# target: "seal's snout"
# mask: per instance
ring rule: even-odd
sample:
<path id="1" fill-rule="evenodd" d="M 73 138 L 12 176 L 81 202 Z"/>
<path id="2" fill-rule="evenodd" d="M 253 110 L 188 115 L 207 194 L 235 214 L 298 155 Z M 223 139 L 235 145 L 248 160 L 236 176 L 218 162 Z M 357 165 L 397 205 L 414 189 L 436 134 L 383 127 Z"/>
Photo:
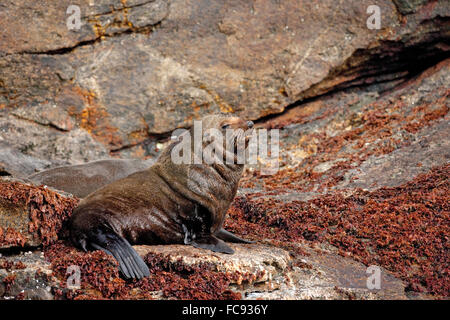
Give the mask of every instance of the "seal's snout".
<path id="1" fill-rule="evenodd" d="M 250 129 L 253 128 L 254 124 L 253 121 L 249 120 L 250 121 L 246 121 L 248 122 L 246 123 L 248 128 Z"/>

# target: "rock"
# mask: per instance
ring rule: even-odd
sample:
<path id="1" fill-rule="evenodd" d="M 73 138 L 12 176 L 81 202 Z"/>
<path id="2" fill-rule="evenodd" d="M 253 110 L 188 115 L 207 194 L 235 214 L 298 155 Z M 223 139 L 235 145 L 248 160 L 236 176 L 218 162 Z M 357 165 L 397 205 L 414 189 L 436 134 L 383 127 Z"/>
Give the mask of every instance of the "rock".
<path id="1" fill-rule="evenodd" d="M 21 177 L 27 176 L 39 170 L 46 169 L 50 167 L 68 164 L 78 164 L 97 159 L 110 157 L 104 145 L 94 140 L 89 133 L 81 129 L 74 129 L 68 132 L 62 131 L 54 127 L 40 124 L 36 125 L 31 125 L 29 120 L 19 119 L 11 114 L 4 117 L 0 114 L 0 135 L 7 138 L 3 140 L 9 147 L 0 147 L 6 149 L 6 153 L 0 156 L 1 161 L 4 161 L 7 167 L 11 168 L 13 174 L 16 172 Z M 60 112 L 57 108 L 54 112 Z M 12 161 L 16 159 L 16 164 Z"/>
<path id="2" fill-rule="evenodd" d="M 348 188 L 352 189 L 361 188 L 365 190 L 375 190 L 382 186 L 393 187 L 408 182 L 411 178 L 427 172 L 434 166 L 448 163 L 450 158 L 450 142 L 446 137 L 450 137 L 450 127 L 449 125 L 450 117 L 447 116 L 432 127 L 420 131 L 409 146 L 395 150 L 391 153 L 377 157 L 373 156 L 366 160 L 359 168 L 350 170 L 345 175 L 342 182 L 336 188 Z"/>
<path id="3" fill-rule="evenodd" d="M 78 200 L 67 195 L 63 195 L 44 187 L 36 187 L 20 182 L 1 179 L 0 182 L 0 249 L 11 248 L 35 247 L 44 244 L 49 244 L 56 240 L 64 222 L 72 212 L 73 207 L 77 204 Z"/>
<path id="4" fill-rule="evenodd" d="M 236 251 L 234 255 L 221 254 L 182 245 L 154 246 L 138 246 L 134 247 L 142 257 L 157 256 L 160 261 L 165 260 L 165 266 L 169 268 L 189 270 L 208 265 L 210 271 L 239 276 L 231 277 L 230 289 L 241 293 L 244 299 L 406 299 L 403 283 L 393 277 L 385 270 L 381 270 L 381 289 L 367 289 L 367 268 L 361 264 L 339 256 L 333 249 L 315 248 L 305 245 L 301 245 L 308 255 L 294 258 L 285 250 L 271 246 L 257 244 L 245 245 L 232 245 Z M 67 290 L 50 263 L 46 261 L 42 252 L 34 251 L 0 258 L 0 297 L 6 298 L 41 299 L 53 299 L 53 292 Z M 83 285 L 77 294 L 92 294 L 92 288 Z M 139 290 L 129 288 L 128 298 L 133 298 L 133 294 L 139 295 Z M 147 292 L 156 298 L 164 298 L 160 292 Z"/>
<path id="5" fill-rule="evenodd" d="M 422 6 L 428 2 L 427 0 L 393 0 L 399 11 L 403 14 L 409 14 L 415 12 Z"/>
<path id="6" fill-rule="evenodd" d="M 220 253 L 215 253 L 205 250 L 183 245 L 177 245 L 135 246 L 136 251 L 143 257 L 149 254 L 154 255 L 161 255 L 168 258 L 173 263 L 181 263 L 190 266 L 198 266 L 203 263 L 213 266 L 213 271 L 233 273 L 237 272 L 256 276 L 255 282 L 268 282 L 286 272 L 291 260 L 288 252 L 280 248 L 257 245 L 236 245 L 232 244 L 230 245 L 236 252 L 231 255 Z M 239 279 L 235 279 L 234 283 L 239 282 Z"/>
<path id="7" fill-rule="evenodd" d="M 52 300 L 54 297 L 51 289 L 57 285 L 57 280 L 52 275 L 52 271 L 49 263 L 44 260 L 43 253 L 38 251 L 34 252 L 31 251 L 12 256 L 4 257 L 0 257 L 0 299 L 9 299 L 13 298 L 17 299 L 36 300 Z M 8 264 L 13 266 L 9 269 L 2 268 Z"/>
<path id="8" fill-rule="evenodd" d="M 2 236 L 0 240 L 4 240 L 0 244 L 0 248 L 7 248 L 17 246 L 37 246 L 41 243 L 34 235 L 28 232 L 28 228 L 30 222 L 28 206 L 24 200 L 15 203 L 0 196 L 0 225 Z M 4 234 L 8 234 L 8 229 L 11 236 L 9 237 L 4 236 Z"/>
<path id="9" fill-rule="evenodd" d="M 48 126 L 53 127 L 59 130 L 66 131 L 72 130 L 74 126 L 74 122 L 67 112 L 61 112 L 56 104 L 52 104 L 44 103 L 45 104 L 40 104 L 18 108 L 11 113 L 18 118 L 33 121 L 44 126 Z"/>
<path id="10" fill-rule="evenodd" d="M 309 192 L 324 193 L 329 190 L 316 190 L 326 177 L 342 175 L 342 180 L 333 185 L 334 189 L 356 190 L 360 188 L 372 190 L 382 187 L 396 187 L 437 166 L 446 165 L 450 156 L 448 150 L 448 139 L 444 138 L 449 135 L 448 92 L 446 84 L 450 79 L 450 59 L 447 59 L 400 85 L 394 90 L 385 91 L 381 97 L 377 91 L 381 89 L 376 85 L 362 89 L 350 90 L 337 93 L 292 109 L 280 116 L 269 120 L 263 125 L 269 128 L 282 128 L 280 134 L 281 149 L 289 150 L 289 153 L 280 152 L 282 157 L 281 164 L 286 164 L 281 170 L 299 168 L 315 173 L 317 178 L 312 180 L 318 185 L 302 192 L 298 199 Z M 283 193 L 291 192 L 288 187 Z M 295 183 L 303 183 L 300 178 Z M 307 175 L 303 180 L 310 180 Z"/>
<path id="11" fill-rule="evenodd" d="M 289 105 L 336 89 L 401 78 L 414 73 L 407 65 L 425 65 L 442 60 L 446 55 L 447 48 L 442 42 L 447 33 L 448 5 L 444 0 L 420 6 L 424 1 L 360 1 L 323 1 L 319 3 L 304 1 L 280 3 L 262 0 L 250 5 L 247 1 L 226 2 L 220 1 L 129 1 L 107 0 L 92 5 L 86 0 L 78 4 L 81 11 L 82 27 L 78 30 L 68 30 L 66 23 L 69 16 L 65 11 L 72 2 L 65 0 L 49 7 L 36 3 L 30 6 L 26 1 L 8 1 L 3 6 L 0 25 L 3 30 L 0 51 L 1 79 L 3 86 L 0 96 L 0 111 L 28 120 L 20 125 L 27 131 L 18 141 L 23 145 L 30 139 L 28 132 L 46 125 L 61 130 L 59 144 L 68 145 L 85 131 L 110 152 L 126 153 L 129 148 L 165 138 L 175 128 L 189 126 L 194 118 L 217 112 L 233 112 L 253 120 L 281 112 Z M 36 147 L 35 156 L 60 160 L 62 156 L 51 140 L 42 139 L 41 146 Z M 366 10 L 369 5 L 378 5 L 382 13 L 382 29 L 369 31 L 366 24 L 368 16 Z M 78 153 L 86 161 L 99 159 L 100 147 L 84 138 L 92 150 L 97 149 L 96 157 L 76 148 L 74 160 L 67 157 L 63 160 L 71 164 L 79 163 Z M 397 8 L 403 10 L 413 9 L 405 23 L 397 14 Z M 133 157 L 142 157 L 152 152 L 144 148 L 135 148 Z M 1 135 L 9 142 L 14 141 L 14 136 Z M 60 113 L 48 112 L 49 108 L 56 108 Z M 43 112 L 33 112 L 34 108 L 47 110 Z"/>
<path id="12" fill-rule="evenodd" d="M 82 43 L 95 41 L 101 37 L 154 25 L 160 21 L 167 15 L 168 7 L 167 1 L 153 0 L 134 0 L 125 1 L 105 0 L 93 2 L 88 0 L 83 0 L 76 3 L 80 11 L 81 24 L 79 29 L 69 29 L 68 24 L 73 21 L 71 18 L 75 12 L 68 7 L 74 4 L 67 0 L 47 6 L 39 3 L 30 4 L 25 1 L 5 1 L 0 12 L 0 19 L 4 31 L 1 36 L 0 52 L 9 54 L 21 52 L 28 53 L 58 52 L 68 50 Z M 17 23 L 21 21 L 26 23 Z"/>
<path id="13" fill-rule="evenodd" d="M 368 288 L 368 281 L 370 284 L 370 277 L 373 273 L 368 267 L 349 258 L 340 256 L 335 248 L 324 245 L 312 249 L 304 246 L 304 249 L 307 255 L 299 259 L 304 265 L 300 268 L 294 268 L 293 277 L 297 282 L 296 287 L 296 291 L 291 298 L 302 299 L 366 299 L 370 300 L 374 299 L 391 300 L 408 299 L 405 293 L 405 286 L 403 282 L 395 277 L 389 272 L 381 267 L 377 267 L 380 272 L 380 288 L 376 289 Z"/>
<path id="14" fill-rule="evenodd" d="M 21 0 L 1 2 L 0 9 L 0 166 L 0 174 L 23 178 L 37 171 L 117 156 L 142 159 L 157 156 L 173 129 L 190 125 L 193 120 L 207 113 L 228 112 L 254 119 L 258 128 L 280 129 L 280 155 L 278 171 L 272 175 L 261 175 L 262 163 L 247 168 L 225 227 L 259 244 L 236 246 L 235 256 L 221 255 L 184 246 L 136 246 L 154 272 L 151 279 L 129 284 L 120 278 L 113 260 L 100 252 L 83 253 L 58 239 L 58 233 L 77 201 L 68 195 L 4 178 L 0 183 L 0 247 L 14 260 L 23 246 L 42 245 L 59 282 L 51 285 L 56 298 L 167 299 L 235 299 L 241 296 L 245 299 L 363 299 L 448 298 L 448 276 L 442 273 L 448 230 L 446 222 L 449 166 L 448 126 L 450 61 L 448 57 L 449 1 L 400 0 L 296 2 L 248 1 L 110 0 L 79 2 L 83 23 L 79 31 L 66 28 L 68 0 L 61 1 L 49 7 Z M 80 291 L 63 291 L 66 267 L 76 262 L 82 266 L 84 286 Z M 381 30 L 367 28 L 367 6 L 376 4 L 381 10 Z M 379 290 L 367 289 L 368 266 L 379 267 L 382 282 Z M 10 290 L 14 282 L 9 270 L 3 279 L 0 294 Z M 19 281 L 14 293 L 23 298 L 19 289 L 29 285 Z"/>
<path id="15" fill-rule="evenodd" d="M 404 286 L 402 282 L 391 275 L 386 270 L 380 269 L 382 287 L 378 290 L 368 290 L 367 285 L 367 267 L 348 258 L 340 257 L 335 250 L 329 249 L 313 248 L 303 245 L 299 245 L 308 255 L 292 258 L 287 251 L 276 247 L 257 244 L 243 245 L 230 244 L 235 251 L 233 255 L 217 253 L 182 245 L 158 246 L 134 246 L 138 253 L 143 257 L 150 255 L 157 255 L 168 259 L 169 263 L 186 265 L 192 267 L 197 267 L 204 264 L 212 266 L 212 270 L 229 273 L 251 274 L 255 276 L 250 283 L 242 282 L 238 276 L 232 283 L 243 295 L 247 299 L 393 299 L 407 299 L 404 293 Z M 299 261 L 301 266 L 295 266 L 294 261 Z"/>
<path id="16" fill-rule="evenodd" d="M 423 292 L 435 297 L 447 297 L 447 279 L 441 275 L 445 241 L 435 240 L 448 231 L 445 225 L 449 164 L 449 100 L 448 83 L 450 60 L 446 59 L 411 78 L 340 91 L 289 109 L 285 114 L 260 122 L 259 127 L 280 128 L 280 149 L 290 152 L 280 152 L 279 171 L 270 177 L 258 174 L 258 168 L 246 171 L 237 199 L 229 213 L 233 218 L 228 220 L 230 231 L 245 235 L 249 238 L 262 236 L 290 243 L 302 240 L 332 244 L 338 248 L 340 255 L 351 257 L 367 265 L 376 265 L 390 271 L 405 282 L 408 295 Z M 420 267 L 415 264 L 415 259 L 420 259 Z M 417 229 L 418 225 L 428 227 Z"/>
<path id="17" fill-rule="evenodd" d="M 313 171 L 317 173 L 323 173 L 327 171 L 334 166 L 340 162 L 345 161 L 345 159 L 339 159 L 339 158 L 332 161 L 324 162 L 321 163 L 314 168 Z"/>
<path id="18" fill-rule="evenodd" d="M 27 155 L 19 151 L 15 148 L 5 142 L 0 140 L 0 176 L 5 176 L 10 175 L 14 176 L 18 178 L 23 178 L 39 170 L 47 168 L 51 166 L 52 162 L 45 160 L 35 158 Z"/>

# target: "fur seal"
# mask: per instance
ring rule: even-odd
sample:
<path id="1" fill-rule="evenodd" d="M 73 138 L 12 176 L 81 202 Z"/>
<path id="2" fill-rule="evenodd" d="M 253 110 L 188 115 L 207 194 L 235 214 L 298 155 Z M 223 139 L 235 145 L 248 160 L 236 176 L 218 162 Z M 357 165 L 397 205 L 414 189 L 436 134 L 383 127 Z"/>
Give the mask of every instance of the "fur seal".
<path id="1" fill-rule="evenodd" d="M 30 175 L 26 179 L 36 185 L 46 185 L 55 189 L 70 193 L 77 197 L 82 198 L 108 184 L 114 181 L 125 177 L 135 172 L 143 170 L 149 167 L 154 163 L 153 159 L 148 160 L 128 159 L 106 159 L 97 161 L 89 162 L 84 164 L 58 167 L 54 168 Z"/>
<path id="2" fill-rule="evenodd" d="M 208 164 L 205 157 L 200 163 L 194 159 L 196 155 L 195 151 L 191 152 L 188 163 L 176 163 L 171 159 L 172 152 L 188 139 L 192 143 L 189 150 L 195 150 L 195 125 L 164 149 L 153 166 L 107 185 L 86 197 L 74 211 L 69 222 L 70 237 L 74 245 L 86 251 L 98 249 L 110 254 L 118 261 L 120 270 L 126 278 L 141 278 L 149 275 L 149 269 L 130 244 L 185 244 L 218 252 L 233 254 L 233 251 L 224 241 L 240 243 L 251 243 L 223 229 L 223 223 L 228 209 L 235 196 L 244 165 L 236 161 L 237 153 L 237 145 L 243 141 L 246 147 L 250 136 L 253 122 L 226 115 L 205 116 L 201 121 L 202 127 L 202 136 L 207 136 L 208 129 L 214 129 L 224 134 L 230 132 L 234 133 L 214 145 L 218 151 L 215 155 L 233 157 L 233 163 L 216 161 Z M 204 139 L 200 145 L 205 148 Z"/>

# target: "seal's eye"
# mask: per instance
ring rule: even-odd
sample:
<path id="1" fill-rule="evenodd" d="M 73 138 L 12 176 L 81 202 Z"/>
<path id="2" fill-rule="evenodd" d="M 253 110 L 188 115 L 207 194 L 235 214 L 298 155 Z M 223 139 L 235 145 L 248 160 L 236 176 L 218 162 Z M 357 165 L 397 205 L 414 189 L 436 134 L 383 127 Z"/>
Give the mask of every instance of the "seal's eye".
<path id="1" fill-rule="evenodd" d="M 222 130 L 225 130 L 229 128 L 231 126 L 229 124 L 225 124 L 223 125 L 222 126 Z"/>

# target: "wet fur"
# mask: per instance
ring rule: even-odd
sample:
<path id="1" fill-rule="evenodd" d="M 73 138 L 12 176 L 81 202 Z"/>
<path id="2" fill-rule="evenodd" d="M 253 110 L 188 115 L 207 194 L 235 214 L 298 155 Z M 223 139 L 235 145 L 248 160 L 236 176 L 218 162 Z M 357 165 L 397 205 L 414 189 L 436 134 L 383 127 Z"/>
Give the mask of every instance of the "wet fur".
<path id="1" fill-rule="evenodd" d="M 131 246 L 131 244 L 185 244 L 222 253 L 233 253 L 233 250 L 223 241 L 234 242 L 248 242 L 226 231 L 222 227 L 226 213 L 236 193 L 243 168 L 242 164 L 174 164 L 171 159 L 171 150 L 180 141 L 176 141 L 163 151 L 155 164 L 146 170 L 134 173 L 127 177 L 116 181 L 91 194 L 78 205 L 71 218 L 70 225 L 71 239 L 75 245 L 84 250 L 92 250 L 99 249 L 114 256 L 119 263 L 120 270 L 126 278 L 141 278 L 149 275 L 149 271 L 142 259 Z M 211 128 L 220 128 L 224 121 L 230 121 L 232 125 L 245 128 L 245 122 L 239 119 L 222 116 L 207 116 L 202 121 L 204 130 Z"/>

